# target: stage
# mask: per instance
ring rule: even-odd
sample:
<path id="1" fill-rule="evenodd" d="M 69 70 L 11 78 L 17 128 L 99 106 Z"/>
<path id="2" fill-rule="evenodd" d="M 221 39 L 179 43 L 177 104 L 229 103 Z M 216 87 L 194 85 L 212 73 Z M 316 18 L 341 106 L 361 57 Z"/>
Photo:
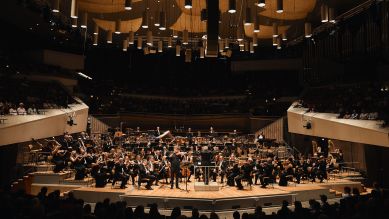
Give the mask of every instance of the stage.
<path id="1" fill-rule="evenodd" d="M 105 188 L 83 187 L 70 190 L 74 193 L 76 198 L 82 198 L 85 202 L 94 203 L 101 201 L 108 197 L 112 201 L 126 201 L 129 206 L 133 206 L 142 205 L 147 207 L 149 204 L 156 203 L 163 209 L 171 209 L 175 207 L 179 207 L 186 209 L 198 208 L 200 210 L 214 210 L 216 211 L 234 209 L 253 208 L 259 205 L 264 207 L 279 206 L 284 199 L 291 203 L 296 200 L 303 201 L 307 201 L 312 198 L 319 199 L 320 194 L 325 194 L 330 198 L 334 198 L 342 192 L 344 187 L 358 188 L 363 192 L 361 183 L 345 179 L 332 179 L 321 183 L 306 182 L 299 184 L 291 183 L 286 187 L 281 187 L 275 184 L 266 188 L 262 188 L 258 185 L 249 186 L 245 185 L 244 190 L 238 190 L 234 187 L 224 186 L 219 183 L 220 187 L 219 191 L 194 191 L 194 182 L 188 183 L 188 191 L 185 190 L 185 183 L 180 183 L 181 189 L 170 189 L 170 184 L 161 184 L 158 186 L 153 186 L 153 190 L 146 190 L 143 185 L 140 190 L 130 185 L 125 189 L 120 189 L 117 187 L 113 187 L 109 184 Z"/>

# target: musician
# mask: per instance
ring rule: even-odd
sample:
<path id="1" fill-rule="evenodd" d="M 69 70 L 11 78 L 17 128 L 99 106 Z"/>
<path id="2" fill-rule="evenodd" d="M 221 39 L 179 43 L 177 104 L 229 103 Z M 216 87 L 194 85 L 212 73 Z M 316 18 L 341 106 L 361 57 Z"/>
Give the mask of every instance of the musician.
<path id="1" fill-rule="evenodd" d="M 121 185 L 120 188 L 122 189 L 126 188 L 126 185 L 129 178 L 126 167 L 124 163 L 124 159 L 123 158 L 119 158 L 118 162 L 114 164 L 114 174 L 113 178 L 112 185 L 114 185 L 116 181 L 121 181 Z"/>
<path id="2" fill-rule="evenodd" d="M 224 181 L 224 177 L 227 171 L 228 165 L 228 164 L 224 159 L 222 155 L 220 155 L 217 159 L 217 164 L 216 162 L 217 168 L 211 173 L 214 182 L 216 182 L 216 179 L 217 175 L 220 175 L 221 179 L 221 183 L 225 182 Z"/>
<path id="3" fill-rule="evenodd" d="M 72 166 L 76 171 L 75 178 L 75 180 L 82 180 L 85 178 L 86 172 L 86 168 L 85 163 L 86 165 L 85 156 L 85 152 L 81 152 L 84 154 L 77 154 L 77 152 L 75 150 L 71 152 L 70 159 Z"/>
<path id="4" fill-rule="evenodd" d="M 66 167 L 66 163 L 67 159 L 66 157 L 67 151 L 65 150 L 60 150 L 61 146 L 62 145 L 56 144 L 54 147 L 54 149 L 52 152 L 52 159 L 55 166 L 53 171 L 56 173 L 60 172 L 61 171 Z M 54 143 L 52 144 L 54 145 Z"/>
<path id="5" fill-rule="evenodd" d="M 157 169 L 155 167 L 156 162 L 154 158 L 155 157 L 151 155 L 148 157 L 147 164 L 147 168 L 149 172 L 150 176 L 152 176 L 153 177 L 155 181 L 155 185 L 158 186 L 158 174 L 159 176 Z"/>
<path id="6" fill-rule="evenodd" d="M 230 174 L 228 176 L 227 181 L 227 185 L 232 186 L 236 185 L 235 184 L 235 180 L 234 182 L 235 177 L 237 177 L 240 173 L 240 169 L 238 163 L 235 163 L 232 168 Z"/>
<path id="7" fill-rule="evenodd" d="M 209 147 L 205 146 L 202 149 L 201 154 L 200 152 L 201 158 L 201 165 L 204 166 L 210 166 L 211 164 L 212 156 L 212 152 L 207 148 Z M 208 185 L 209 183 L 209 169 L 210 168 L 206 167 L 204 169 L 204 181 L 205 185 Z"/>
<path id="8" fill-rule="evenodd" d="M 147 160 L 143 160 L 142 164 L 140 165 L 139 166 L 139 174 L 138 185 L 140 188 L 141 180 L 144 179 L 148 179 L 146 187 L 146 189 L 151 190 L 152 190 L 151 186 L 155 179 L 156 179 L 154 175 L 151 174 L 149 169 L 148 168 L 148 164 Z"/>
<path id="9" fill-rule="evenodd" d="M 160 164 L 160 168 L 158 172 L 157 181 L 161 179 L 165 179 L 167 185 L 168 183 L 168 172 L 170 167 L 170 163 L 168 161 L 166 156 L 163 156 L 161 161 Z"/>
<path id="10" fill-rule="evenodd" d="M 269 179 L 270 179 L 274 180 L 273 171 L 273 166 L 271 162 L 264 162 L 261 167 L 263 168 L 262 173 L 263 174 L 259 176 L 261 185 L 261 188 L 266 188 L 266 187 L 269 183 Z"/>
<path id="11" fill-rule="evenodd" d="M 247 162 L 244 163 L 241 168 L 240 174 L 236 177 L 235 176 L 235 180 L 238 190 L 242 190 L 243 188 L 243 186 L 241 182 L 244 179 L 248 181 L 249 185 L 252 185 L 252 178 L 251 173 L 253 169 L 252 160 L 251 158 L 248 158 Z"/>
<path id="12" fill-rule="evenodd" d="M 178 146 L 177 145 L 174 149 L 173 153 L 169 156 L 170 160 L 170 165 L 171 163 L 170 169 L 171 179 L 171 189 L 173 189 L 174 181 L 175 178 L 175 182 L 176 188 L 180 189 L 179 188 L 179 180 L 181 167 L 180 169 L 180 163 L 181 159 L 180 150 Z"/>
<path id="13" fill-rule="evenodd" d="M 99 188 L 103 188 L 105 187 L 107 183 L 107 179 L 109 178 L 108 170 L 105 168 L 103 163 L 98 163 L 93 166 L 91 170 L 91 175 L 95 180 L 95 186 Z"/>
<path id="14" fill-rule="evenodd" d="M 186 138 L 187 136 L 189 146 L 191 146 L 193 144 L 193 140 L 194 134 L 191 129 L 192 128 L 188 128 L 188 130 L 186 134 Z"/>

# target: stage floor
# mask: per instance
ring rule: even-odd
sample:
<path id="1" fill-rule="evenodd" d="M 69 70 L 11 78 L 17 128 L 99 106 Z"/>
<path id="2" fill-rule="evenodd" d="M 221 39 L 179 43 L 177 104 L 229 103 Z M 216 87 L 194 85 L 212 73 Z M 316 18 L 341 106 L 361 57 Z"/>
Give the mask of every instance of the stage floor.
<path id="1" fill-rule="evenodd" d="M 219 191 L 194 191 L 194 182 L 188 183 L 188 192 L 185 188 L 185 183 L 180 183 L 180 189 L 170 189 L 170 184 L 161 184 L 158 186 L 152 186 L 154 190 L 146 190 L 143 183 L 140 189 L 129 184 L 127 189 L 121 189 L 117 187 L 112 188 L 110 184 L 103 188 L 83 187 L 72 190 L 75 196 L 83 199 L 87 202 L 94 203 L 102 201 L 106 198 L 110 198 L 113 201 L 125 200 L 130 206 L 142 205 L 146 206 L 152 203 L 156 203 L 160 206 L 164 206 L 164 208 L 172 208 L 178 206 L 187 209 L 195 207 L 202 210 L 217 210 L 254 207 L 258 205 L 265 206 L 271 206 L 280 205 L 284 199 L 290 203 L 296 200 L 302 201 L 306 201 L 313 198 L 317 200 L 322 193 L 331 198 L 335 197 L 336 191 L 341 192 L 345 186 L 354 187 L 361 189 L 362 187 L 360 182 L 356 182 L 343 179 L 333 179 L 322 183 L 316 183 L 306 182 L 299 184 L 291 183 L 286 187 L 282 187 L 275 184 L 273 188 L 270 184 L 267 188 L 262 188 L 258 185 L 249 186 L 245 185 L 244 190 L 238 190 L 234 187 L 220 185 Z"/>

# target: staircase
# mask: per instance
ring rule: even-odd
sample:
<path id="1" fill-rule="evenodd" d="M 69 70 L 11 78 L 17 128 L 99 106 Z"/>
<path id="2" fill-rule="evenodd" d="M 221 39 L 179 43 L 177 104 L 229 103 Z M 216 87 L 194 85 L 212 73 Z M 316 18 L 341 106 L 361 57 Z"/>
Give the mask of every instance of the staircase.
<path id="1" fill-rule="evenodd" d="M 91 126 L 91 133 L 94 133 L 99 134 L 108 132 L 108 129 L 111 127 L 97 118 L 93 116 L 90 115 L 89 118 Z"/>

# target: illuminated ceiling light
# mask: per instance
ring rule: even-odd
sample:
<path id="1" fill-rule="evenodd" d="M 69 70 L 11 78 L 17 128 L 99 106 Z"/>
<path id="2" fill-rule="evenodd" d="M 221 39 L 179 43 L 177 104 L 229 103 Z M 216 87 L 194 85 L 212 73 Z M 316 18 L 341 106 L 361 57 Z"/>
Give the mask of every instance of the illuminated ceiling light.
<path id="1" fill-rule="evenodd" d="M 142 37 L 140 36 L 138 36 L 137 41 L 137 49 L 142 49 L 142 46 L 143 42 L 142 41 Z"/>
<path id="2" fill-rule="evenodd" d="M 158 10 L 155 12 L 154 22 L 154 26 L 159 27 L 160 25 L 160 14 Z"/>
<path id="3" fill-rule="evenodd" d="M 168 48 L 171 48 L 172 46 L 172 37 L 169 37 L 168 40 Z"/>
<path id="4" fill-rule="evenodd" d="M 150 51 L 148 47 L 144 47 L 146 48 L 143 48 L 144 55 L 146 55 L 150 54 Z"/>
<path id="5" fill-rule="evenodd" d="M 130 45 L 134 44 L 134 32 L 133 31 L 129 31 L 129 43 Z"/>
<path id="6" fill-rule="evenodd" d="M 307 22 L 305 24 L 305 37 L 308 38 L 312 37 L 312 30 L 311 23 Z"/>
<path id="7" fill-rule="evenodd" d="M 172 34 L 173 38 L 178 38 L 178 31 L 177 30 L 173 30 Z"/>
<path id="8" fill-rule="evenodd" d="M 98 45 L 98 35 L 93 35 L 93 45 L 96 46 Z"/>
<path id="9" fill-rule="evenodd" d="M 336 23 L 335 16 L 334 8 L 330 7 L 328 10 L 328 18 L 329 22 L 334 23 Z"/>
<path id="10" fill-rule="evenodd" d="M 258 41 L 257 34 L 255 33 L 253 33 L 253 46 L 258 46 Z"/>
<path id="11" fill-rule="evenodd" d="M 203 59 L 204 59 L 205 55 L 205 51 L 204 47 L 200 47 L 200 58 Z"/>
<path id="12" fill-rule="evenodd" d="M 328 22 L 329 19 L 327 18 L 329 18 L 328 13 L 328 6 L 326 4 L 322 4 L 321 7 L 321 22 L 324 23 Z"/>
<path id="13" fill-rule="evenodd" d="M 185 29 L 183 32 L 183 44 L 186 45 L 188 44 L 188 40 L 189 36 L 188 30 Z"/>
<path id="14" fill-rule="evenodd" d="M 282 49 L 281 40 L 279 36 L 277 39 L 277 48 L 278 50 Z"/>
<path id="15" fill-rule="evenodd" d="M 207 20 L 207 9 L 202 9 L 201 12 L 200 16 L 200 20 L 203 22 L 206 22 Z"/>
<path id="16" fill-rule="evenodd" d="M 78 26 L 77 23 L 77 18 L 71 18 L 72 22 L 72 25 L 70 25 L 74 28 L 76 28 Z"/>
<path id="17" fill-rule="evenodd" d="M 121 20 L 119 19 L 118 18 L 115 22 L 115 34 L 119 34 L 122 32 L 120 31 L 121 27 L 120 29 L 121 24 Z"/>
<path id="18" fill-rule="evenodd" d="M 252 53 L 253 55 L 254 51 L 254 46 L 253 42 L 250 42 L 250 47 L 249 45 L 250 49 L 250 53 Z"/>
<path id="19" fill-rule="evenodd" d="M 181 51 L 181 47 L 178 43 L 176 46 L 176 55 L 178 58 L 181 54 L 180 55 Z"/>
<path id="20" fill-rule="evenodd" d="M 163 42 L 164 41 L 160 40 L 158 42 L 158 52 L 162 53 L 163 51 Z"/>
<path id="21" fill-rule="evenodd" d="M 125 0 L 125 8 L 124 6 L 125 10 L 132 10 L 132 0 Z"/>
<path id="22" fill-rule="evenodd" d="M 94 27 L 93 35 L 94 33 L 94 35 L 98 35 L 99 33 L 99 27 L 95 22 Z"/>
<path id="23" fill-rule="evenodd" d="M 145 43 L 149 46 L 153 46 L 153 38 L 152 31 L 150 30 L 148 30 L 146 36 L 147 39 L 146 40 L 147 42 Z"/>
<path id="24" fill-rule="evenodd" d="M 112 30 L 108 30 L 107 35 L 107 43 L 111 44 L 112 42 Z"/>
<path id="25" fill-rule="evenodd" d="M 142 28 L 147 29 L 149 26 L 149 21 L 148 17 L 149 18 L 148 14 L 148 10 L 146 10 L 143 12 L 142 21 Z"/>
<path id="26" fill-rule="evenodd" d="M 229 39 L 227 38 L 225 38 L 224 43 L 224 47 L 225 49 L 229 49 Z"/>
<path id="27" fill-rule="evenodd" d="M 78 18 L 78 5 L 76 0 L 72 0 L 71 3 L 71 18 Z"/>
<path id="28" fill-rule="evenodd" d="M 128 45 L 128 36 L 127 38 L 123 40 L 123 46 L 122 50 L 125 51 L 127 51 Z"/>
<path id="29" fill-rule="evenodd" d="M 244 42 L 243 41 L 239 41 L 239 47 L 241 52 L 245 51 L 244 50 Z"/>
<path id="30" fill-rule="evenodd" d="M 190 49 L 186 49 L 185 52 L 185 62 L 190 63 L 192 60 L 192 50 Z"/>
<path id="31" fill-rule="evenodd" d="M 284 31 L 283 29 L 282 36 L 282 41 L 287 41 L 287 33 L 286 28 Z"/>
<path id="32" fill-rule="evenodd" d="M 237 29 L 237 40 L 239 41 L 243 41 L 244 36 L 243 38 L 243 32 L 242 27 L 238 26 Z"/>
<path id="33" fill-rule="evenodd" d="M 88 28 L 87 27 L 87 19 L 88 15 L 85 11 L 82 15 L 81 19 L 81 23 L 80 27 L 84 29 Z"/>
<path id="34" fill-rule="evenodd" d="M 260 7 L 265 7 L 266 5 L 266 4 L 265 0 L 259 0 L 257 6 Z"/>
<path id="35" fill-rule="evenodd" d="M 273 37 L 272 40 L 273 40 L 272 44 L 273 46 L 277 46 L 278 45 L 277 40 L 278 37 Z"/>
<path id="36" fill-rule="evenodd" d="M 254 28 L 253 32 L 255 33 L 259 33 L 260 32 L 259 17 L 257 14 L 255 17 L 254 24 Z"/>
<path id="37" fill-rule="evenodd" d="M 219 52 L 223 52 L 224 50 L 224 41 L 223 40 L 219 40 L 218 42 L 219 46 Z"/>
<path id="38" fill-rule="evenodd" d="M 60 0 L 54 0 L 52 11 L 53 13 L 57 13 L 60 12 Z"/>
<path id="39" fill-rule="evenodd" d="M 284 12 L 283 5 L 283 0 L 277 0 L 277 8 L 276 12 L 279 13 L 283 13 Z"/>
<path id="40" fill-rule="evenodd" d="M 246 52 L 249 51 L 249 44 L 246 40 L 244 43 L 244 49 Z"/>
<path id="41" fill-rule="evenodd" d="M 185 0 L 185 5 L 183 6 L 187 9 L 191 9 L 192 7 L 192 0 Z"/>
<path id="42" fill-rule="evenodd" d="M 278 35 L 278 23 L 277 22 L 273 22 L 273 35 L 271 36 L 276 37 L 278 37 L 279 33 Z"/>
<path id="43" fill-rule="evenodd" d="M 236 13 L 236 0 L 229 0 L 229 6 L 228 13 L 232 13 L 230 14 Z"/>
<path id="44" fill-rule="evenodd" d="M 251 8 L 247 7 L 246 8 L 245 21 L 244 25 L 247 26 L 251 25 L 252 21 L 251 14 Z"/>
<path id="45" fill-rule="evenodd" d="M 164 11 L 161 11 L 159 14 L 160 23 L 159 30 L 166 30 L 166 15 Z"/>

